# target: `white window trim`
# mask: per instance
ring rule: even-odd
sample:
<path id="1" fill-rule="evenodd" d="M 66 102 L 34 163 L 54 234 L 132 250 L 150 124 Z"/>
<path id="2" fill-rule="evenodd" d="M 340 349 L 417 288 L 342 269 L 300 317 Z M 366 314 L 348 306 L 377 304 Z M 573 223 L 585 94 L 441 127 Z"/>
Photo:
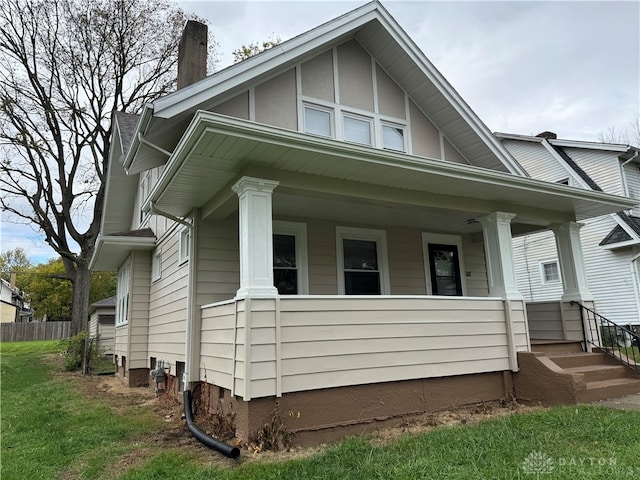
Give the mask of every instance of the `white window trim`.
<path id="1" fill-rule="evenodd" d="M 303 133 L 323 138 L 336 138 L 335 109 L 333 106 L 327 106 L 309 102 L 304 100 L 300 102 L 300 108 L 299 115 L 300 121 L 299 130 Z M 328 113 L 330 117 L 330 135 L 327 136 L 310 132 L 306 132 L 305 127 L 305 109 L 308 108 Z"/>
<path id="2" fill-rule="evenodd" d="M 143 212 L 142 207 L 151 191 L 151 171 L 147 171 L 143 176 L 140 184 L 139 207 L 140 216 L 139 217 L 139 224 L 142 225 L 147 221 L 150 216 L 150 212 Z"/>
<path id="3" fill-rule="evenodd" d="M 351 227 L 336 226 L 336 246 L 337 268 L 337 282 L 339 295 L 345 295 L 344 268 L 344 260 L 343 239 L 374 241 L 376 242 L 380 279 L 380 295 L 390 295 L 390 284 L 389 267 L 387 245 L 386 231 L 382 230 L 370 229 Z"/>
<path id="4" fill-rule="evenodd" d="M 127 325 L 128 323 L 130 302 L 131 280 L 131 261 L 129 257 L 120 267 L 118 270 L 118 277 L 116 301 L 116 319 L 115 324 L 117 327 Z"/>
<path id="5" fill-rule="evenodd" d="M 539 267 L 541 278 L 541 282 L 543 285 L 552 284 L 550 285 L 557 284 L 561 284 L 561 274 L 560 267 L 559 263 L 557 259 L 553 259 L 549 260 L 539 261 Z M 547 280 L 544 266 L 550 264 L 555 264 L 558 272 L 558 279 L 552 280 Z"/>
<path id="6" fill-rule="evenodd" d="M 462 292 L 462 296 L 467 296 L 466 280 L 466 271 L 464 267 L 464 257 L 462 245 L 462 237 L 457 235 L 431 233 L 427 232 L 422 232 L 422 245 L 423 253 L 426 288 L 427 295 L 433 295 L 433 287 L 431 279 L 431 266 L 429 260 L 428 244 L 436 244 L 455 245 L 457 248 L 459 257 L 458 261 L 460 272 L 460 276 Z"/>
<path id="7" fill-rule="evenodd" d="M 180 230 L 179 237 L 178 254 L 179 260 L 178 264 L 181 265 L 189 261 L 189 258 L 191 254 L 191 237 L 192 233 L 190 227 L 186 227 Z M 185 245 L 188 250 L 185 256 Z M 185 243 L 185 238 L 187 239 L 186 244 Z"/>
<path id="8" fill-rule="evenodd" d="M 151 279 L 153 283 L 154 282 L 162 278 L 162 251 L 159 247 L 153 252 L 152 257 Z"/>
<path id="9" fill-rule="evenodd" d="M 273 234 L 284 235 L 290 235 L 295 236 L 297 277 L 298 285 L 298 295 L 309 295 L 308 262 L 307 231 L 307 223 L 284 221 L 274 220 L 272 228 Z"/>

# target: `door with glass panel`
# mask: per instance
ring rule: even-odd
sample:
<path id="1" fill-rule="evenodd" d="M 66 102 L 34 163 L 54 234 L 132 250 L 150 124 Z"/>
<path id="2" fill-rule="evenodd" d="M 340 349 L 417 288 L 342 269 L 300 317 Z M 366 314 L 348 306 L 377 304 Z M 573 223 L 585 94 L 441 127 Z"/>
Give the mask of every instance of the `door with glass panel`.
<path id="1" fill-rule="evenodd" d="M 433 295 L 461 296 L 462 292 L 459 255 L 457 246 L 453 245 L 429 243 L 428 248 L 429 261 L 432 291 Z"/>

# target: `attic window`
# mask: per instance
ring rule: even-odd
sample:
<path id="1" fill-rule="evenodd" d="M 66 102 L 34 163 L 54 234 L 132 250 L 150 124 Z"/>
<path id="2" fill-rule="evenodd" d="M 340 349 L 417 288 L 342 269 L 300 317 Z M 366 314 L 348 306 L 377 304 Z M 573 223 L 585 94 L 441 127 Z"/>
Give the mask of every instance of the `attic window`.
<path id="1" fill-rule="evenodd" d="M 556 183 L 569 186 L 570 185 L 569 180 L 569 178 L 566 178 L 556 181 Z"/>
<path id="2" fill-rule="evenodd" d="M 343 120 L 343 130 L 344 140 L 355 143 L 367 145 L 372 145 L 372 123 L 371 119 L 349 115 L 344 115 Z"/>
<path id="3" fill-rule="evenodd" d="M 304 105 L 304 131 L 306 133 L 328 137 L 332 137 L 332 114 L 330 110 L 314 106 Z"/>
<path id="4" fill-rule="evenodd" d="M 383 148 L 390 150 L 398 151 L 402 152 L 406 151 L 405 147 L 404 134 L 404 128 L 400 126 L 391 124 L 382 124 L 382 134 Z"/>

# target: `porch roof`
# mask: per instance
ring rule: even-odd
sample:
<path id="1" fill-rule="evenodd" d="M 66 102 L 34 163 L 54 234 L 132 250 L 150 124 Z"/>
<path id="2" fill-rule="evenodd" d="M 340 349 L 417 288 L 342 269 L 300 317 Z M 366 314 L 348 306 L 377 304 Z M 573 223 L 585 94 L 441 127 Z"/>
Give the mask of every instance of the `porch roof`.
<path id="1" fill-rule="evenodd" d="M 179 217 L 188 216 L 193 208 L 200 207 L 210 212 L 234 195 L 230 187 L 241 176 L 258 170 L 262 177 L 281 181 L 281 187 L 292 187 L 307 191 L 323 191 L 331 193 L 334 185 L 349 181 L 351 188 L 343 189 L 342 194 L 356 198 L 369 198 L 386 189 L 402 196 L 390 196 L 396 203 L 445 208 L 481 215 L 500 210 L 516 213 L 520 222 L 542 225 L 565 221 L 580 220 L 633 207 L 634 201 L 623 197 L 571 187 L 481 168 L 394 152 L 317 137 L 203 111 L 198 111 L 167 163 L 159 180 L 143 206 L 146 212 L 154 208 Z M 290 178 L 291 185 L 282 182 L 282 178 Z"/>

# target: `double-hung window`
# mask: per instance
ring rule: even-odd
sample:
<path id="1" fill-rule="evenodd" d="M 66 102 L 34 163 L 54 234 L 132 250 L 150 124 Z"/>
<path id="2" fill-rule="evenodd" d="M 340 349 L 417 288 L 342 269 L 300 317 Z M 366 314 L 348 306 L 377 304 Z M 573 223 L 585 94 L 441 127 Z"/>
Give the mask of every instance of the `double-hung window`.
<path id="1" fill-rule="evenodd" d="M 295 222 L 273 221 L 273 268 L 274 284 L 280 295 L 308 294 L 308 288 L 306 238 L 306 224 Z"/>
<path id="2" fill-rule="evenodd" d="M 344 227 L 337 227 L 338 284 L 339 294 L 354 295 L 386 295 L 390 294 L 386 240 L 386 233 L 380 230 L 360 229 Z"/>
<path id="3" fill-rule="evenodd" d="M 131 264 L 128 259 L 120 268 L 118 272 L 117 293 L 116 300 L 117 298 L 116 311 L 116 325 L 123 325 L 128 322 L 129 300 L 129 292 L 131 269 Z"/>
<path id="4" fill-rule="evenodd" d="M 343 137 L 345 141 L 366 145 L 373 145 L 372 124 L 372 119 L 345 113 L 342 118 L 343 128 Z"/>
<path id="5" fill-rule="evenodd" d="M 557 261 L 548 261 L 544 262 L 541 262 L 540 266 L 541 270 L 542 279 L 543 283 L 556 283 L 560 281 L 560 274 Z"/>
<path id="6" fill-rule="evenodd" d="M 382 123 L 382 145 L 384 149 L 402 152 L 406 152 L 405 139 L 405 131 L 403 126 L 387 123 Z"/>
<path id="7" fill-rule="evenodd" d="M 186 262 L 189 260 L 191 239 L 191 230 L 189 227 L 185 227 L 180 233 L 179 242 L 179 263 L 181 264 Z"/>

